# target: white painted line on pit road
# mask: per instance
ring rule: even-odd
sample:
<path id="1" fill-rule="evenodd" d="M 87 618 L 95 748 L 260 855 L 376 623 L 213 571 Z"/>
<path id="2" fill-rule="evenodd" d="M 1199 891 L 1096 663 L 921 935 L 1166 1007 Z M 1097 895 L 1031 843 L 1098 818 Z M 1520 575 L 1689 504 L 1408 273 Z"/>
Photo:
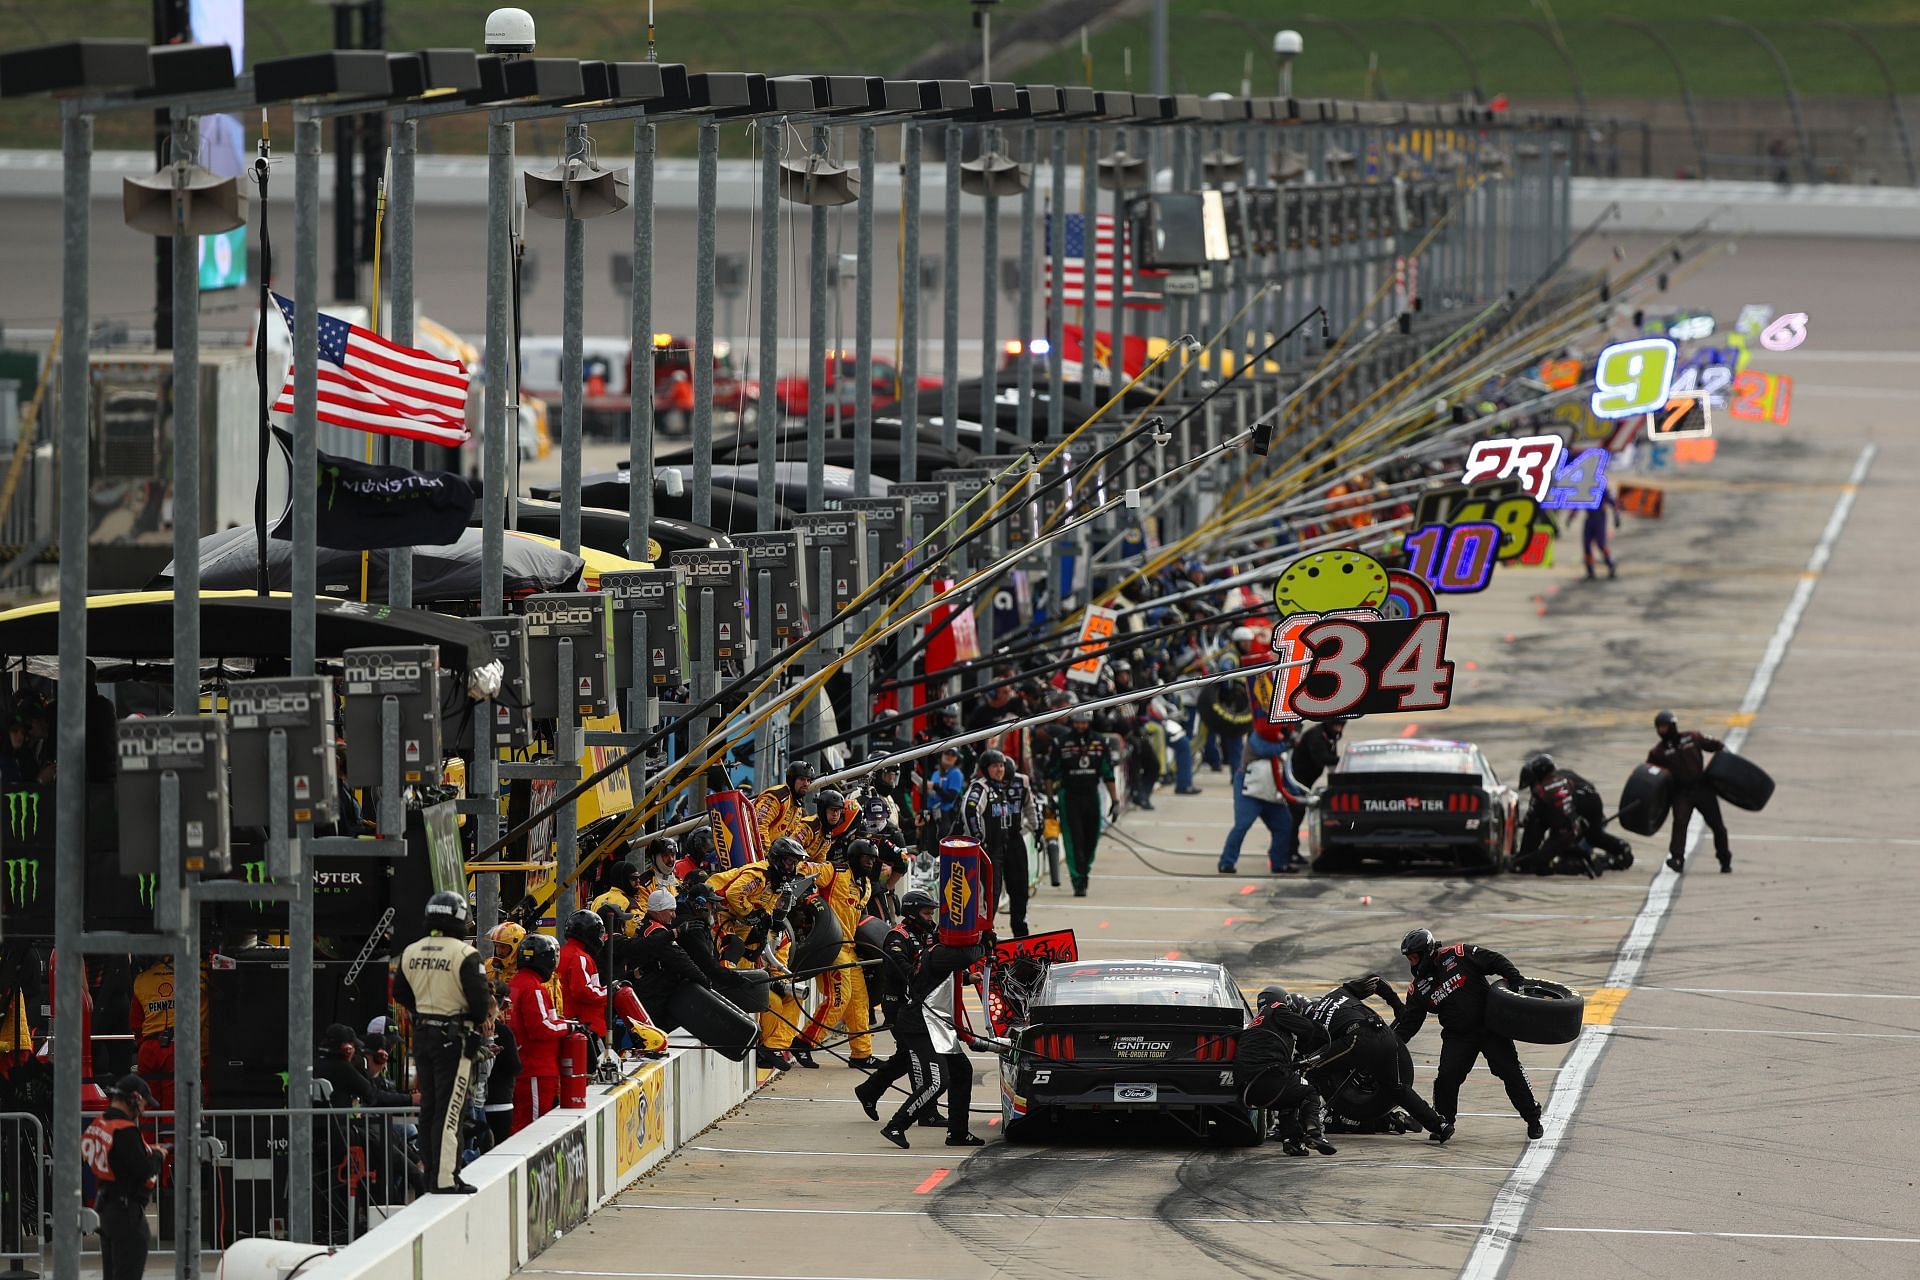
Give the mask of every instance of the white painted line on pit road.
<path id="1" fill-rule="evenodd" d="M 1547 1136 L 1529 1147 L 1496 1197 L 1477 1241 L 1461 1273 L 1461 1280 L 1496 1280 L 1510 1260 L 1536 1188 L 1548 1172 L 1615 1026 L 1588 1026 L 1564 1063 L 1543 1117 Z M 1736 750 L 1745 742 L 1753 715 L 1759 710 L 1805 613 L 1817 583 L 1848 520 L 1858 491 L 1878 451 L 1871 442 L 1862 449 L 1752 678 L 1739 709 L 1742 721 L 1725 738 L 1727 749 Z M 1633 987 L 1675 897 L 1681 877 L 1663 864 L 1649 887 L 1645 903 L 1619 950 L 1604 986 Z M 1690 857 L 1704 830 L 1704 822 L 1692 822 L 1683 855 Z"/>
<path id="2" fill-rule="evenodd" d="M 1920 1000 L 1920 995 L 1891 993 L 1845 992 L 1822 992 L 1790 990 L 1738 989 L 1653 986 L 1640 986 L 1634 990 L 1717 995 L 1743 995 L 1781 997 L 1798 997 L 1828 999 L 1868 999 L 1909 1001 Z"/>
<path id="3" fill-rule="evenodd" d="M 1920 1244 L 1920 1237 L 1841 1235 L 1749 1232 L 1727 1232 L 1674 1229 L 1640 1228 L 1562 1227 L 1544 1226 L 1536 1229 L 1546 1233 L 1624 1235 L 1673 1237 L 1849 1243 Z"/>
<path id="4" fill-rule="evenodd" d="M 1920 1033 L 1868 1033 L 1832 1031 L 1813 1029 L 1780 1030 L 1774 1029 L 1754 1029 L 1613 1023 L 1615 1031 L 1683 1032 L 1690 1033 L 1753 1035 L 1795 1038 L 1861 1038 L 1907 1040 L 1920 1040 Z"/>
<path id="5" fill-rule="evenodd" d="M 777 1275 L 763 1271 L 752 1273 L 708 1273 L 586 1270 L 567 1270 L 543 1268 L 529 1268 L 515 1274 L 527 1276 L 566 1276 L 622 1278 L 626 1280 L 920 1280 L 912 1277 L 886 1277 L 831 1275 Z"/>
<path id="6" fill-rule="evenodd" d="M 1920 838 L 1870 836 L 1831 836 L 1772 834 L 1751 834 L 1742 832 L 1741 841 L 1782 842 L 1817 844 L 1848 844 L 1920 846 Z"/>

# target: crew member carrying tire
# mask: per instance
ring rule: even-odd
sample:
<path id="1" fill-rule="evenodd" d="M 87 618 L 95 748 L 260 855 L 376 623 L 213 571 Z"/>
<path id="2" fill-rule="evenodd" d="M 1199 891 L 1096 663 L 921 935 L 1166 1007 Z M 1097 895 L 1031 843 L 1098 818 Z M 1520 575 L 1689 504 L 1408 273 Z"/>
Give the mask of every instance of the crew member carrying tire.
<path id="1" fill-rule="evenodd" d="M 1099 798 L 1103 786 L 1115 815 L 1121 806 L 1108 739 L 1093 731 L 1093 716 L 1089 707 L 1077 707 L 1070 716 L 1071 732 L 1057 743 L 1049 778 L 1055 784 L 1057 810 L 1060 816 L 1074 897 L 1085 897 L 1102 826 Z"/>
<path id="2" fill-rule="evenodd" d="M 1493 1033 L 1487 1026 L 1489 975 L 1501 976 L 1516 987 L 1525 981 L 1511 961 L 1497 951 L 1467 943 L 1442 946 L 1431 931 L 1422 927 L 1405 935 L 1400 948 L 1409 963 L 1412 979 L 1403 1010 L 1397 1015 L 1393 1030 L 1403 1043 L 1410 1042 L 1431 1011 L 1438 1014 L 1443 1038 L 1432 1106 L 1450 1129 L 1457 1119 L 1459 1089 L 1478 1058 L 1484 1057 L 1491 1072 L 1502 1081 L 1514 1110 L 1526 1121 L 1529 1139 L 1543 1137 L 1540 1107 L 1527 1080 L 1513 1040 Z"/>
<path id="3" fill-rule="evenodd" d="M 431 1192 L 470 1193 L 476 1189 L 457 1177 L 464 1115 L 468 1100 L 473 1058 L 479 1047 L 477 1029 L 488 1017 L 490 994 L 478 951 L 465 940 L 468 907 L 462 893 L 441 890 L 430 897 L 424 911 L 425 936 L 411 943 L 400 955 L 393 983 L 394 1000 L 412 1014 L 414 1066 L 421 1100 L 420 1129 L 426 1187 Z"/>
<path id="4" fill-rule="evenodd" d="M 1324 1155 L 1337 1154 L 1337 1148 L 1325 1139 L 1322 1098 L 1302 1074 L 1301 1059 L 1325 1049 L 1329 1043 L 1324 1028 L 1304 1014 L 1305 1002 L 1275 986 L 1259 992 L 1254 1019 L 1239 1033 L 1233 1065 L 1234 1084 L 1246 1106 L 1265 1111 L 1288 1156 L 1305 1156 L 1310 1148 Z"/>
<path id="5" fill-rule="evenodd" d="M 870 999 L 863 969 L 857 967 L 856 938 L 860 917 L 871 897 L 878 872 L 878 853 L 871 841 L 859 837 L 846 844 L 844 856 L 816 871 L 814 881 L 829 910 L 833 911 L 841 927 L 842 944 L 833 970 L 820 975 L 822 1001 L 807 1023 L 801 1038 L 816 1046 L 827 1028 L 838 1026 L 846 1032 L 850 1067 L 869 1071 L 882 1065 L 872 1055 L 872 1036 L 870 1030 Z"/>
<path id="6" fill-rule="evenodd" d="M 1625 870 L 1633 864 L 1630 845 L 1604 830 L 1605 817 L 1599 794 L 1589 781 L 1573 771 L 1559 768 L 1551 756 L 1539 752 L 1525 760 L 1519 775 L 1520 784 L 1528 790 L 1530 799 L 1514 869 L 1549 874 L 1559 864 L 1567 864 L 1593 878 L 1602 870 Z"/>
<path id="7" fill-rule="evenodd" d="M 1378 995 L 1399 1018 L 1405 1007 L 1390 985 L 1378 974 L 1348 981 L 1308 1004 L 1305 1015 L 1325 1030 L 1331 1046 L 1319 1053 L 1311 1074 L 1329 1110 L 1335 1110 L 1345 1088 L 1366 1082 L 1375 1096 L 1401 1108 L 1437 1143 L 1445 1143 L 1453 1134 L 1454 1126 L 1432 1108 L 1412 1087 L 1412 1062 L 1407 1049 L 1385 1022 L 1364 1001 Z M 1371 1116 L 1353 1116 L 1363 1121 Z"/>
<path id="8" fill-rule="evenodd" d="M 766 946 L 784 886 L 797 875 L 816 875 L 826 868 L 806 862 L 803 847 L 795 836 L 783 836 L 770 843 L 766 859 L 712 875 L 706 887 L 719 901 L 720 924 L 724 934 L 720 958 L 740 968 L 763 968 L 777 975 L 769 989 L 768 1010 L 760 1015 L 761 1033 L 755 1060 L 760 1068 L 785 1071 L 796 1062 L 803 1067 L 815 1067 L 808 1044 L 793 1048 L 804 1014 L 787 978 L 788 943 L 783 938 L 768 955 Z"/>
<path id="9" fill-rule="evenodd" d="M 1668 770 L 1673 776 L 1670 847 L 1667 865 L 1678 873 L 1684 873 L 1687 831 L 1693 814 L 1697 810 L 1710 828 L 1721 873 L 1731 873 L 1732 865 L 1729 837 L 1721 813 L 1719 799 L 1706 778 L 1705 754 L 1723 751 L 1724 742 L 1699 733 L 1681 730 L 1672 711 L 1660 710 L 1653 721 L 1660 740 L 1648 753 L 1647 762 Z"/>

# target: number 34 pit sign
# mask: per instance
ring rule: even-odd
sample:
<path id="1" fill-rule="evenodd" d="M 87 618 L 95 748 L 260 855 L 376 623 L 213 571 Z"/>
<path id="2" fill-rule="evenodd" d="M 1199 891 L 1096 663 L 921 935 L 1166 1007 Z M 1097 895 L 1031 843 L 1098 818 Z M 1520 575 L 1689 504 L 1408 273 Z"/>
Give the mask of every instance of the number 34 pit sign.
<path id="1" fill-rule="evenodd" d="M 1277 671 L 1270 718 L 1277 723 L 1309 718 L 1319 720 L 1448 708 L 1455 667 L 1444 655 L 1450 615 L 1440 612 L 1387 620 L 1373 610 L 1347 610 L 1320 615 L 1304 614 L 1287 617 L 1273 635 L 1273 651 L 1281 662 L 1309 661 Z"/>

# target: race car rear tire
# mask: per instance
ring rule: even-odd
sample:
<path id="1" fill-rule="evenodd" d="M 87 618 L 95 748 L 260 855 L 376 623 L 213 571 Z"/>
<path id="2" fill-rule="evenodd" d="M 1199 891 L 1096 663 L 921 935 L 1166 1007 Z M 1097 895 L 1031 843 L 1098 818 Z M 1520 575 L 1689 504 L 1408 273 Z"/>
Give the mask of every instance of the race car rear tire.
<path id="1" fill-rule="evenodd" d="M 1758 765 L 1730 751 L 1722 750 L 1713 757 L 1705 772 L 1705 778 L 1719 798 L 1741 810 L 1761 811 L 1769 801 L 1775 786 L 1773 779 Z"/>
<path id="2" fill-rule="evenodd" d="M 1579 1037 L 1584 1019 L 1584 997 L 1562 985 L 1528 977 L 1516 988 L 1499 978 L 1489 984 L 1486 1011 L 1486 1027 L 1491 1034 L 1526 1043 L 1549 1044 L 1569 1043 Z"/>
<path id="3" fill-rule="evenodd" d="M 1672 774 L 1667 770 L 1653 764 L 1641 764 L 1630 776 L 1623 788 L 1618 808 L 1618 822 L 1623 829 L 1633 834 L 1649 837 L 1656 835 L 1667 819 L 1671 807 L 1672 789 Z"/>

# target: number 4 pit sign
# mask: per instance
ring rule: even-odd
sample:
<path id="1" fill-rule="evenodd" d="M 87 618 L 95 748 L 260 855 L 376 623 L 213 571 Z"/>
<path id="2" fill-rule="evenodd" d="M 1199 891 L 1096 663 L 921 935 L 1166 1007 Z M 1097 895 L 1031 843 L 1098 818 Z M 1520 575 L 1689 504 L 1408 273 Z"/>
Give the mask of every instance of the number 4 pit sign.
<path id="1" fill-rule="evenodd" d="M 1441 710 L 1449 707 L 1455 666 L 1444 655 L 1450 615 L 1440 612 L 1390 620 L 1370 611 L 1344 611 L 1322 615 L 1298 615 L 1288 618 L 1274 635 L 1274 656 L 1284 663 L 1308 657 L 1307 663 L 1278 670 L 1270 718 L 1277 722 Z"/>

